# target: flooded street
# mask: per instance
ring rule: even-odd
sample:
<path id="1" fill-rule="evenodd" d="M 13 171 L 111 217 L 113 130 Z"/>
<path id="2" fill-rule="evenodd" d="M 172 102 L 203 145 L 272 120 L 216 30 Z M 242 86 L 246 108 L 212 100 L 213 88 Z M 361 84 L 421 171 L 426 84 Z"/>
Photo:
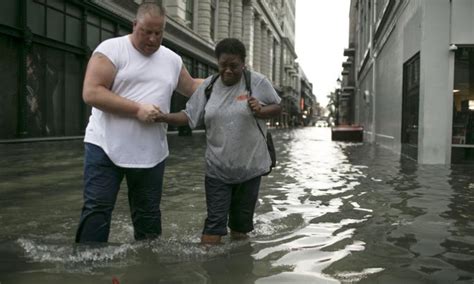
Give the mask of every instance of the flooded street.
<path id="1" fill-rule="evenodd" d="M 338 143 L 330 141 L 330 128 L 307 127 L 293 130 L 273 130 L 278 163 L 271 174 L 263 179 L 255 216 L 255 229 L 249 241 L 232 242 L 225 237 L 225 244 L 207 250 L 198 245 L 206 211 L 204 192 L 204 135 L 196 132 L 191 138 L 169 135 L 170 155 L 167 164 L 162 202 L 163 234 L 159 240 L 148 242 L 135 242 L 129 213 L 126 184 L 123 183 L 114 212 L 109 244 L 95 247 L 75 246 L 73 242 L 82 204 L 82 177 L 83 141 L 50 142 L 0 145 L 0 283 L 304 283 L 474 283 L 474 166 L 423 166 L 383 148 L 362 144 Z"/>

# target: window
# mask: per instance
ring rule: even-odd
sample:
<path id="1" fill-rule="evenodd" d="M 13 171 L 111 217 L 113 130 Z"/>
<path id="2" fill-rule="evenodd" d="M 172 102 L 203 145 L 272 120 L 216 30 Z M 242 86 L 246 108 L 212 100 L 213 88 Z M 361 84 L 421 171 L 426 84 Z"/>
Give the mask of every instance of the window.
<path id="1" fill-rule="evenodd" d="M 2 90 L 2 94 L 0 97 L 0 139 L 15 138 L 17 132 L 18 103 L 18 95 L 20 92 L 18 81 L 19 73 L 19 66 L 18 62 L 20 47 L 20 43 L 11 38 L 4 35 L 0 35 L 0 62 L 3 62 L 0 65 L 0 83 Z"/>
<path id="2" fill-rule="evenodd" d="M 196 77 L 194 73 L 195 73 L 194 70 L 193 60 L 192 58 L 187 56 L 181 55 L 182 57 L 183 63 L 186 68 L 190 74 L 191 76 Z"/>
<path id="3" fill-rule="evenodd" d="M 18 27 L 20 23 L 19 22 L 20 11 L 19 4 L 20 1 L 0 1 L 0 24 L 5 24 L 5 25 Z"/>
<path id="4" fill-rule="evenodd" d="M 80 47 L 82 46 L 82 12 L 81 8 L 72 4 L 61 1 L 48 1 L 44 2 L 38 1 L 27 1 L 27 24 L 31 29 L 33 33 L 53 39 L 57 41 L 63 42 Z"/>
<path id="5" fill-rule="evenodd" d="M 205 78 L 209 75 L 207 65 L 204 64 L 200 62 L 198 62 L 197 67 L 198 68 L 197 73 L 197 77 L 201 78 Z"/>
<path id="6" fill-rule="evenodd" d="M 99 43 L 107 39 L 115 36 L 115 24 L 108 20 L 91 13 L 89 13 L 87 17 L 87 43 L 88 47 L 92 50 L 96 48 Z"/>
<path id="7" fill-rule="evenodd" d="M 452 163 L 469 162 L 474 162 L 474 47 L 461 47 L 456 51 L 455 58 L 453 97 L 453 105 L 452 148 Z"/>
<path id="8" fill-rule="evenodd" d="M 419 105 L 419 88 L 420 56 L 418 52 L 417 54 L 407 61 L 403 66 L 403 86 L 402 109 L 402 130 L 401 134 L 402 152 L 407 155 L 417 160 L 418 150 Z"/>
<path id="9" fill-rule="evenodd" d="M 64 77 L 64 84 L 67 88 L 64 93 L 64 135 L 68 136 L 72 136 L 81 134 L 83 126 L 82 114 L 79 106 L 83 105 L 81 93 L 82 90 L 83 72 L 80 58 L 72 54 L 65 54 Z M 85 116 L 84 122 L 87 120 L 87 116 Z"/>
<path id="10" fill-rule="evenodd" d="M 31 29 L 33 33 L 45 36 L 45 6 L 34 1 L 27 1 L 27 24 Z"/>
<path id="11" fill-rule="evenodd" d="M 186 0 L 185 18 L 186 24 L 189 28 L 193 29 L 193 25 L 194 9 L 194 0 Z"/>
<path id="12" fill-rule="evenodd" d="M 83 75 L 82 62 L 82 58 L 70 53 L 36 44 L 34 44 L 27 54 L 26 103 L 26 126 L 25 133 L 27 137 L 39 137 L 73 135 L 80 135 L 82 131 L 83 117 L 81 103 L 81 94 Z"/>
<path id="13" fill-rule="evenodd" d="M 211 18 L 210 29 L 210 33 L 211 39 L 215 39 L 215 34 L 216 16 L 217 5 L 216 2 L 218 1 L 214 0 L 211 0 Z"/>

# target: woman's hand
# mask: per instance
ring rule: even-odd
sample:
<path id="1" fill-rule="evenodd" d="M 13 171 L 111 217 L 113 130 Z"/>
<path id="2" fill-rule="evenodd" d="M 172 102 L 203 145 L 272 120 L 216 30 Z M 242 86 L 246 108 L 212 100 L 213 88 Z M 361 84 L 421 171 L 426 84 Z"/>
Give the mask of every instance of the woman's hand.
<path id="1" fill-rule="evenodd" d="M 256 98 L 249 96 L 249 98 L 247 100 L 250 108 L 254 114 L 259 115 L 261 113 L 262 107 L 262 106 Z"/>
<path id="2" fill-rule="evenodd" d="M 147 123 L 151 123 L 155 121 L 156 117 L 160 116 L 161 112 L 158 106 L 157 106 L 150 104 L 139 104 L 138 110 L 136 116 L 140 121 Z"/>
<path id="3" fill-rule="evenodd" d="M 156 111 L 157 111 L 154 116 L 153 121 L 156 122 L 167 122 L 166 119 L 166 114 L 162 112 L 158 106 L 154 106 Z"/>

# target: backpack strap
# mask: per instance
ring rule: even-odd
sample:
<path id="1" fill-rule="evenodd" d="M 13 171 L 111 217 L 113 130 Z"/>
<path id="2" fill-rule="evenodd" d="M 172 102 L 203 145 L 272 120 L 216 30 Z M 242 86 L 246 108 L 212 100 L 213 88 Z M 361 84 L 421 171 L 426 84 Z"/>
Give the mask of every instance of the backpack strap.
<path id="1" fill-rule="evenodd" d="M 206 88 L 204 92 L 206 97 L 206 100 L 209 100 L 210 96 L 212 92 L 213 86 L 216 80 L 218 79 L 219 75 L 218 73 L 213 75 L 212 76 L 211 80 L 209 84 Z"/>
<path id="2" fill-rule="evenodd" d="M 251 72 L 247 69 L 245 68 L 243 71 L 244 78 L 245 80 L 246 90 L 250 96 L 252 95 L 251 84 Z"/>
<path id="3" fill-rule="evenodd" d="M 275 155 L 273 143 L 272 138 L 270 133 L 265 134 L 259 123 L 257 119 L 258 118 L 254 116 L 255 122 L 267 146 L 267 149 L 269 153 L 271 160 L 271 165 L 269 171 L 265 174 L 263 175 L 267 175 L 272 171 L 272 167 L 274 166 Z M 252 94 L 251 85 L 251 73 L 249 70 L 245 69 L 244 68 L 244 72 L 243 72 L 247 91 L 249 96 L 253 95 Z"/>

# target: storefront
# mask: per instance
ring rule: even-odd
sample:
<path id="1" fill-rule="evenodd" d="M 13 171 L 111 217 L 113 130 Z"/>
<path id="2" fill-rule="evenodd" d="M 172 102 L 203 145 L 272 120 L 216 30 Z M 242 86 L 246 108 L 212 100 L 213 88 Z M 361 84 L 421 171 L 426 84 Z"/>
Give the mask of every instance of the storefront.
<path id="1" fill-rule="evenodd" d="M 455 53 L 454 78 L 453 97 L 453 117 L 452 140 L 452 150 L 451 157 L 452 163 L 474 162 L 474 47 L 458 47 Z"/>
<path id="2" fill-rule="evenodd" d="M 73 1 L 22 0 L 18 1 L 0 1 L 0 77 L 1 94 L 0 99 L 0 142 L 16 141 L 20 139 L 54 139 L 68 137 L 79 137 L 83 135 L 90 113 L 90 108 L 82 102 L 82 85 L 85 68 L 91 53 L 100 42 L 106 39 L 130 33 L 132 25 L 131 21 L 115 14 L 91 1 Z M 171 40 L 174 35 L 168 32 L 163 43 L 182 56 L 184 63 L 192 76 L 205 77 L 216 71 L 216 64 L 195 55 Z M 175 111 L 183 108 L 186 100 L 177 94 L 173 96 L 171 110 Z M 167 31 L 173 26 L 168 22 Z M 187 37 L 180 34 L 181 39 Z"/>

